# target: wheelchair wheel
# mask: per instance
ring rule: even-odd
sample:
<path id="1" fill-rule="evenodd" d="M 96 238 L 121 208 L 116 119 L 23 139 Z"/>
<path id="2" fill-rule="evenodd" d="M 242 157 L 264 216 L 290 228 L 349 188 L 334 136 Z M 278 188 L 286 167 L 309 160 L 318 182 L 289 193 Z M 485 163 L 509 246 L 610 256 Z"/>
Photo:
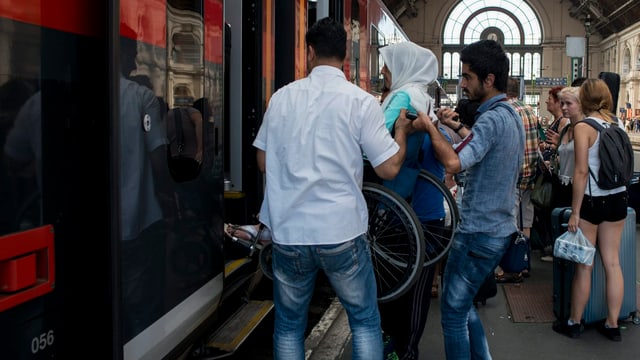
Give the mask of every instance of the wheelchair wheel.
<path id="1" fill-rule="evenodd" d="M 416 186 L 426 198 L 421 198 L 415 195 L 412 201 L 421 201 L 429 203 L 427 212 L 438 215 L 436 219 L 432 217 L 426 218 L 418 214 L 422 227 L 425 244 L 425 249 L 424 266 L 431 266 L 438 262 L 449 250 L 452 244 L 455 230 L 459 221 L 459 211 L 455 200 L 450 191 L 443 182 L 431 173 L 421 169 Z M 421 208 L 425 209 L 424 204 Z"/>
<path id="2" fill-rule="evenodd" d="M 417 279 L 417 275 L 422 268 L 425 254 L 422 230 L 418 219 L 408 203 L 396 193 L 378 184 L 365 182 L 362 190 L 368 207 L 369 223 L 367 236 L 371 250 L 373 267 L 376 276 L 378 299 L 381 303 L 395 299 L 406 292 Z"/>

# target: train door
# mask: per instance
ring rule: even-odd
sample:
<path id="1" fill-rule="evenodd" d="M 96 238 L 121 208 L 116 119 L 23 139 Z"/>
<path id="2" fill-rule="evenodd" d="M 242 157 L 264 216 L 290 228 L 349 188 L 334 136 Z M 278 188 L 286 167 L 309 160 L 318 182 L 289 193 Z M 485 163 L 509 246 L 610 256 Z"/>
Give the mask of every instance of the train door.
<path id="1" fill-rule="evenodd" d="M 159 358 L 180 353 L 190 337 L 196 337 L 198 332 L 205 332 L 204 324 L 214 313 L 222 296 L 224 279 L 223 234 L 223 206 L 222 145 L 216 135 L 221 132 L 223 107 L 223 4 L 222 0 L 158 1 L 120 0 L 119 17 L 119 48 L 120 60 L 118 133 L 113 147 L 118 158 L 113 169 L 118 181 L 115 190 L 119 219 L 114 219 L 120 230 L 116 236 L 119 240 L 121 308 L 119 315 L 124 359 Z"/>
<path id="2" fill-rule="evenodd" d="M 90 351 L 95 344 L 111 350 L 108 340 L 114 312 L 111 288 L 112 250 L 110 245 L 108 121 L 109 103 L 107 64 L 106 17 L 99 2 L 89 4 L 83 1 L 66 0 L 53 3 L 44 1 L 4 2 L 0 6 L 0 106 L 0 231 L 0 324 L 0 357 L 10 359 L 48 359 L 71 353 L 71 349 Z M 93 324 L 103 324 L 104 328 L 95 329 L 93 336 L 74 336 L 80 330 L 89 328 Z"/>
<path id="3" fill-rule="evenodd" d="M 156 359 L 180 352 L 199 331 L 218 306 L 223 286 L 222 224 L 223 208 L 221 142 L 215 135 L 221 128 L 223 90 L 222 35 L 223 0 L 176 1 L 172 0 L 64 0 L 53 2 L 36 0 L 0 4 L 0 155 L 0 359 L 41 359 L 81 357 L 121 359 Z M 186 108 L 199 119 L 184 123 L 186 133 L 196 136 L 184 148 L 192 147 L 198 170 L 184 177 L 184 169 L 170 162 L 168 148 L 174 140 L 166 123 L 169 108 Z"/>

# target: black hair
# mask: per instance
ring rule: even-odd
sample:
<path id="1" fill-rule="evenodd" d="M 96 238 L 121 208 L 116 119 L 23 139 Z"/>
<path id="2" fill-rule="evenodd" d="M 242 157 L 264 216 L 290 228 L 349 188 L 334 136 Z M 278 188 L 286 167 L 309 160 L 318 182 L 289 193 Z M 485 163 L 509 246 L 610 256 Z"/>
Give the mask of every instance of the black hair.
<path id="1" fill-rule="evenodd" d="M 199 111 L 202 115 L 203 119 L 208 119 L 211 114 L 211 110 L 209 104 L 208 99 L 203 97 L 198 99 L 193 103 L 193 107 Z"/>
<path id="2" fill-rule="evenodd" d="M 148 88 L 152 90 L 153 90 L 153 86 L 150 79 L 147 75 L 142 75 L 141 74 L 137 75 L 129 76 L 128 79 Z"/>
<path id="3" fill-rule="evenodd" d="M 501 45 L 497 42 L 493 40 L 481 40 L 466 46 L 462 49 L 460 59 L 462 63 L 469 65 L 470 70 L 474 72 L 478 77 L 479 81 L 483 81 L 487 78 L 488 74 L 493 74 L 495 78 L 494 85 L 498 91 L 503 92 L 506 90 L 509 71 L 509 61 Z"/>
<path id="4" fill-rule="evenodd" d="M 128 78 L 133 71 L 137 68 L 136 62 L 137 52 L 137 41 L 132 39 L 121 36 L 120 41 L 120 52 L 121 70 L 123 75 Z"/>
<path id="5" fill-rule="evenodd" d="M 473 126 L 475 122 L 475 118 L 478 108 L 481 104 L 479 100 L 471 100 L 467 98 L 461 98 L 458 102 L 454 112 L 458 113 L 460 122 L 464 124 L 469 127 Z"/>
<path id="6" fill-rule="evenodd" d="M 305 38 L 307 45 L 311 46 L 315 51 L 317 57 L 322 58 L 335 58 L 342 61 L 346 56 L 346 32 L 343 25 L 330 18 L 326 17 L 317 21 L 308 31 Z"/>
<path id="7" fill-rule="evenodd" d="M 579 87 L 584 83 L 587 78 L 585 77 L 579 77 L 575 79 L 574 79 L 571 84 L 572 87 Z"/>

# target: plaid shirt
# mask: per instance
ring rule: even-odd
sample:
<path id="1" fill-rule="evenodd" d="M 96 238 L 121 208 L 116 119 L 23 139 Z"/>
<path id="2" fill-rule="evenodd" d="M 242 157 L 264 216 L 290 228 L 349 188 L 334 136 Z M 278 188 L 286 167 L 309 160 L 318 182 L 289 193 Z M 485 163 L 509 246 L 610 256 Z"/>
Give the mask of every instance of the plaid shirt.
<path id="1" fill-rule="evenodd" d="M 522 165 L 518 181 L 518 186 L 520 190 L 533 189 L 535 181 L 536 169 L 538 158 L 538 146 L 539 142 L 537 130 L 538 118 L 535 114 L 533 109 L 528 105 L 515 98 L 509 98 L 509 102 L 521 117 L 523 121 L 525 136 L 525 144 L 524 161 Z"/>

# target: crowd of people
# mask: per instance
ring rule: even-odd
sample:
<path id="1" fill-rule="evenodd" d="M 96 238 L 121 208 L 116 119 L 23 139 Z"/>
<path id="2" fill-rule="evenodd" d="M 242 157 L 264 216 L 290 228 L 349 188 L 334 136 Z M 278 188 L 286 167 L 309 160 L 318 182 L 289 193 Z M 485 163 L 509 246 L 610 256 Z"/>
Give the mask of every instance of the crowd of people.
<path id="1" fill-rule="evenodd" d="M 626 121 L 626 128 L 628 132 L 633 133 L 640 133 L 640 118 L 632 118 L 627 120 Z"/>
<path id="2" fill-rule="evenodd" d="M 411 42 L 382 47 L 384 85 L 388 90 L 381 104 L 371 95 L 348 81 L 341 69 L 346 53 L 346 35 L 343 25 L 325 17 L 310 27 L 306 35 L 309 75 L 278 90 L 271 99 L 255 141 L 258 166 L 266 175 L 265 195 L 260 212 L 260 222 L 269 229 L 273 248 L 273 285 L 275 310 L 274 359 L 304 359 L 304 334 L 309 304 L 318 271 L 325 273 L 347 313 L 353 337 L 353 359 L 419 359 L 418 345 L 426 323 L 436 269 L 425 266 L 414 286 L 400 298 L 388 304 L 377 304 L 375 279 L 367 238 L 368 211 L 360 188 L 367 168 L 386 186 L 412 202 L 415 212 L 426 223 L 443 221 L 442 209 L 426 209 L 423 190 L 416 186 L 417 173 L 424 168 L 443 179 L 464 172 L 464 192 L 458 200 L 460 219 L 442 273 L 441 322 L 447 359 L 491 359 L 489 345 L 473 299 L 488 275 L 495 272 L 499 280 L 517 282 L 530 275 L 528 270 L 507 276 L 498 266 L 513 237 L 521 232 L 530 237 L 532 227 L 549 225 L 550 210 L 534 208 L 529 198 L 541 167 L 552 169 L 555 185 L 567 196 L 554 199 L 554 206 L 571 206 L 569 232 L 580 228 L 592 244 L 598 243 L 605 267 L 609 315 L 599 330 L 611 340 L 621 341 L 617 321 L 622 299 L 622 274 L 618 260 L 622 227 L 626 212 L 626 189 L 603 190 L 587 170 L 600 165 L 597 149 L 599 132 L 579 121 L 588 116 L 607 126 L 614 124 L 612 96 L 604 80 L 584 79 L 582 85 L 550 89 L 547 107 L 554 120 L 541 135 L 535 111 L 518 99 L 519 80 L 509 77 L 509 60 L 499 42 L 485 39 L 468 45 L 461 51 L 461 88 L 467 102 L 474 105 L 470 116 L 463 113 L 472 107 L 437 108 L 425 89 L 436 79 L 439 67 L 433 52 Z M 552 330 L 574 338 L 581 334 L 580 320 L 589 295 L 591 266 L 577 265 L 572 288 L 571 317 L 555 323 Z M 255 237 L 258 228 L 228 225 L 224 228 L 229 236 Z M 419 114 L 413 122 L 406 118 L 407 110 Z M 394 349 L 383 346 L 387 337 L 393 339 Z"/>

